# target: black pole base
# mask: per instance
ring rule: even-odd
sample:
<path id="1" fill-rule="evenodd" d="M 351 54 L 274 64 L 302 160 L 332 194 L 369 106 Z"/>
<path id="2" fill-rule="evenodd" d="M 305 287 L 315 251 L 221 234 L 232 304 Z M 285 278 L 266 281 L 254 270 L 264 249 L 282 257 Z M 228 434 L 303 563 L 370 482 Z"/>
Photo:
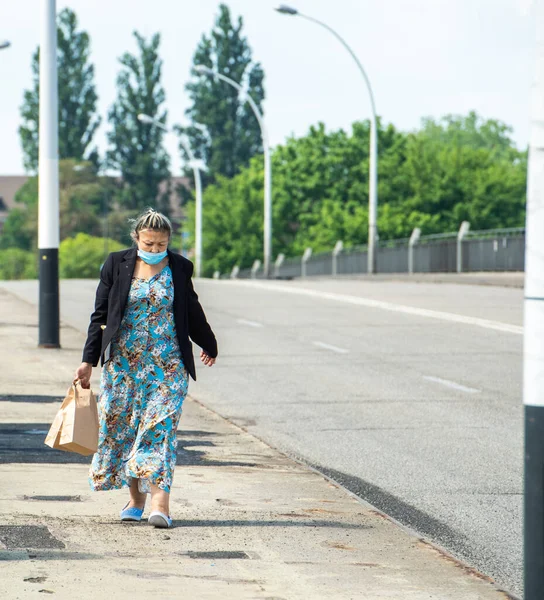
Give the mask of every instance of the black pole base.
<path id="1" fill-rule="evenodd" d="M 544 407 L 532 406 L 525 406 L 525 455 L 524 510 L 524 600 L 542 600 L 544 596 Z"/>
<path id="2" fill-rule="evenodd" d="M 58 249 L 38 249 L 39 263 L 39 340 L 38 344 L 40 348 L 60 348 L 60 326 L 59 303 Z"/>

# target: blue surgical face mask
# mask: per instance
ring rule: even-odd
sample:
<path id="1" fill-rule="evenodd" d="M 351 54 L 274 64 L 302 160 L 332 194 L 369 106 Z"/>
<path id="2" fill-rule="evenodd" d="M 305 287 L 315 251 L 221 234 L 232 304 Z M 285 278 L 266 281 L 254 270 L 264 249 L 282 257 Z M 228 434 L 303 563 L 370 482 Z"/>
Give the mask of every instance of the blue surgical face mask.
<path id="1" fill-rule="evenodd" d="M 155 265 L 161 262 L 167 255 L 167 250 L 159 253 L 154 253 L 148 252 L 138 249 L 138 256 L 146 263 L 150 265 Z"/>

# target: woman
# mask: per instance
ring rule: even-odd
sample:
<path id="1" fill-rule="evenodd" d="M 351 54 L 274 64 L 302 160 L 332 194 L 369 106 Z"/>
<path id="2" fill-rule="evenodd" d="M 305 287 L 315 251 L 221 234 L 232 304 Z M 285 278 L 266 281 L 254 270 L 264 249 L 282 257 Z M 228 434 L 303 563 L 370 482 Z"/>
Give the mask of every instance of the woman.
<path id="1" fill-rule="evenodd" d="M 141 521 L 147 493 L 151 493 L 151 513 L 147 522 L 156 527 L 166 528 L 172 525 L 169 509 L 169 499 L 176 458 L 176 432 L 188 385 L 188 373 L 196 380 L 192 347 L 189 336 L 202 348 L 200 358 L 205 365 L 212 367 L 217 357 L 217 343 L 192 285 L 193 264 L 188 260 L 167 250 L 172 233 L 171 222 L 163 215 L 150 208 L 135 221 L 131 236 L 137 247 L 110 254 L 102 268 L 81 365 L 75 373 L 84 388 L 90 387 L 92 367 L 97 365 L 100 358 L 103 365 L 99 409 L 99 436 L 98 449 L 93 458 L 89 476 L 90 487 L 94 490 L 108 490 L 129 487 L 131 498 L 120 514 L 121 521 Z"/>

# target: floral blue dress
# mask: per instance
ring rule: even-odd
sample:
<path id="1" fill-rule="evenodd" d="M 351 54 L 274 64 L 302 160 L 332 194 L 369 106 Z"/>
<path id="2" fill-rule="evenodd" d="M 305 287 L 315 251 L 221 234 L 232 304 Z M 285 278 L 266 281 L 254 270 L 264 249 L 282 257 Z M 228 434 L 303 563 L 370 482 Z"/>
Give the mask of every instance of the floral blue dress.
<path id="1" fill-rule="evenodd" d="M 162 271 L 149 279 L 133 278 L 122 323 L 112 342 L 111 355 L 102 372 L 99 412 L 99 434 L 98 449 L 93 458 L 89 478 L 92 490 L 109 490 L 129 486 L 132 478 L 138 478 L 140 492 L 148 492 L 151 483 L 170 493 L 176 460 L 176 432 L 183 404 L 188 388 L 188 376 L 182 358 L 176 334 L 172 308 L 174 293 L 171 269 L 167 265 Z"/>

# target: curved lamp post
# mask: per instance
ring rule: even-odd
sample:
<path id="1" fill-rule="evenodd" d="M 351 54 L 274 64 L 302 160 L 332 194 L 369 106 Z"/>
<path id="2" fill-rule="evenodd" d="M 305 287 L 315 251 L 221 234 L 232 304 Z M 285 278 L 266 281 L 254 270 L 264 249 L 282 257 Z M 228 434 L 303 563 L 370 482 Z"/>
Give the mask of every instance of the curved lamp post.
<path id="1" fill-rule="evenodd" d="M 0 50 L 5 49 L 9 47 L 10 47 L 11 43 L 9 41 L 5 40 L 1 41 L 0 42 Z"/>
<path id="2" fill-rule="evenodd" d="M 378 169 L 377 120 L 376 109 L 372 90 L 369 79 L 361 63 L 353 51 L 343 38 L 334 30 L 326 24 L 310 16 L 301 13 L 296 9 L 285 5 L 281 5 L 275 10 L 282 14 L 301 17 L 318 24 L 326 29 L 336 37 L 353 58 L 362 75 L 369 92 L 372 114 L 370 134 L 369 167 L 369 214 L 368 237 L 368 273 L 376 273 L 376 268 L 377 216 L 377 195 Z"/>
<path id="3" fill-rule="evenodd" d="M 264 274 L 266 278 L 270 277 L 272 246 L 272 175 L 270 150 L 267 131 L 265 126 L 263 117 L 257 105 L 251 96 L 247 93 L 246 98 L 252 109 L 259 124 L 263 143 L 264 161 Z M 219 73 L 208 67 L 203 65 L 198 65 L 194 67 L 195 71 L 215 77 L 230 85 L 240 92 L 244 91 L 242 87 L 236 82 L 228 77 Z"/>
<path id="4" fill-rule="evenodd" d="M 180 140 L 180 144 L 186 152 L 189 158 L 189 164 L 192 168 L 195 182 L 196 213 L 195 218 L 195 270 L 197 278 L 201 276 L 202 252 L 202 188 L 200 172 L 201 168 L 195 158 L 191 148 L 183 136 Z M 173 132 L 162 123 L 145 114 L 138 114 L 138 119 L 143 123 L 158 127 L 166 132 Z"/>

